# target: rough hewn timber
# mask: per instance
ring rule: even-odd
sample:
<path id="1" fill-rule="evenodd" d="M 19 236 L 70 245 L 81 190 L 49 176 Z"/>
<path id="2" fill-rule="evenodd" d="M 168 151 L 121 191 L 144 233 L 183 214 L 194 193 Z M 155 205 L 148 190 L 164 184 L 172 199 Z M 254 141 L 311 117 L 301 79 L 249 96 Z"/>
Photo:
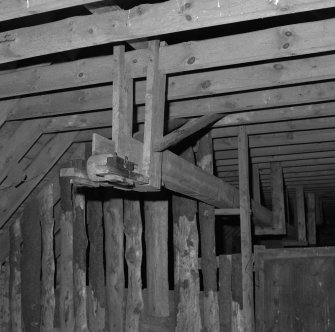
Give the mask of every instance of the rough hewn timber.
<path id="1" fill-rule="evenodd" d="M 200 332 L 202 329 L 202 325 L 200 313 L 199 297 L 200 289 L 199 282 L 198 259 L 198 248 L 199 242 L 196 218 L 197 210 L 197 202 L 193 200 L 180 195 L 175 194 L 172 198 L 173 220 L 174 229 L 173 232 L 173 237 L 175 252 L 174 281 L 176 312 L 176 332 Z M 189 147 L 182 155 L 183 158 L 194 163 L 194 158 L 193 149 Z"/>
<path id="2" fill-rule="evenodd" d="M 73 192 L 73 206 L 74 210 L 73 233 L 73 264 L 74 286 L 74 303 L 75 331 L 78 332 L 88 332 L 87 298 L 86 280 L 87 268 L 86 258 L 88 241 L 87 242 L 86 226 L 85 203 L 85 197 L 82 188 L 74 187 Z"/>
<path id="3" fill-rule="evenodd" d="M 48 332 L 53 331 L 54 325 L 55 303 L 55 293 L 54 286 L 55 282 L 54 239 L 53 237 L 54 233 L 54 227 L 53 208 L 54 204 L 53 185 L 51 184 L 42 191 L 39 196 L 40 221 L 42 232 L 42 273 L 41 306 L 41 332 Z"/>
<path id="4" fill-rule="evenodd" d="M 124 271 L 124 236 L 123 213 L 123 194 L 120 192 L 113 189 L 105 189 L 104 194 L 104 201 L 103 206 L 104 216 L 105 238 L 106 273 L 106 289 L 107 311 L 107 318 L 109 330 L 111 332 L 116 332 L 123 331 L 125 302 L 124 295 L 125 280 Z"/>
<path id="5" fill-rule="evenodd" d="M 170 316 L 169 299 L 168 262 L 168 198 L 166 194 L 147 194 L 144 198 L 145 242 L 146 246 L 147 282 L 148 304 L 147 312 L 154 317 L 166 317 Z"/>
<path id="6" fill-rule="evenodd" d="M 89 248 L 88 281 L 89 279 L 88 298 L 88 313 L 89 331 L 98 332 L 105 329 L 105 309 L 106 295 L 105 282 L 104 259 L 104 239 L 103 224 L 102 201 L 101 193 L 97 188 L 87 190 L 86 195 L 87 227 L 88 232 Z"/>
<path id="7" fill-rule="evenodd" d="M 9 331 L 10 327 L 10 305 L 9 300 L 10 302 L 9 286 L 10 272 L 9 259 L 7 258 L 3 263 L 0 268 L 0 327 L 2 331 Z"/>
<path id="8" fill-rule="evenodd" d="M 41 314 L 40 310 L 41 300 L 41 283 L 40 279 L 41 271 L 41 257 L 42 247 L 41 238 L 42 238 L 40 222 L 39 221 L 39 211 L 38 207 L 40 202 L 36 197 L 32 197 L 30 201 L 25 206 L 21 220 L 22 238 L 23 242 L 21 262 L 21 281 L 22 303 L 22 311 L 24 326 L 26 331 L 40 331 L 40 322 Z"/>
<path id="9" fill-rule="evenodd" d="M 10 331 L 15 332 L 20 332 L 23 330 L 22 319 L 21 294 L 21 244 L 22 240 L 21 227 L 21 221 L 22 213 L 19 213 L 15 218 L 15 219 L 9 230 L 10 240 L 10 252 L 9 256 L 10 276 L 9 284 L 10 304 Z"/>
<path id="10" fill-rule="evenodd" d="M 72 195 L 72 186 L 69 178 L 60 177 L 59 182 L 60 182 L 61 204 L 60 229 L 60 238 L 61 236 L 60 245 L 61 245 L 60 252 L 60 326 L 62 331 L 67 332 L 72 332 L 74 327 L 74 308 L 73 297 L 74 293 L 73 286 L 73 218 Z M 71 165 L 67 164 L 63 167 Z"/>
<path id="11" fill-rule="evenodd" d="M 208 332 L 220 332 L 220 327 L 217 285 L 217 269 L 216 252 L 215 229 L 215 208 L 212 206 L 205 203 L 198 202 L 201 245 L 201 258 L 204 287 L 204 313 L 203 320 L 204 330 Z M 197 165 L 207 172 L 213 175 L 213 153 L 212 138 L 209 132 L 199 140 L 197 154 Z"/>
<path id="12" fill-rule="evenodd" d="M 124 204 L 125 211 L 124 218 L 124 231 L 126 238 L 126 246 L 125 255 L 128 267 L 128 286 L 125 323 L 125 332 L 139 332 L 139 322 L 140 314 L 143 308 L 142 285 L 141 274 L 142 252 L 142 224 L 139 198 L 136 193 L 127 195 Z"/>

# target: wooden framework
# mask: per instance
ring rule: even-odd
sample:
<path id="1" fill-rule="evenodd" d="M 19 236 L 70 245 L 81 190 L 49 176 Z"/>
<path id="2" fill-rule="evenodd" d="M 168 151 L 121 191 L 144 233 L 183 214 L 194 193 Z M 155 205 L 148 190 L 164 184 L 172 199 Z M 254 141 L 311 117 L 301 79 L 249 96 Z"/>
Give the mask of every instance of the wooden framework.
<path id="1" fill-rule="evenodd" d="M 19 331 L 21 323 L 47 330 L 54 328 L 50 318 L 55 311 L 53 270 L 60 264 L 60 327 L 65 331 L 90 329 L 92 321 L 100 329 L 138 331 L 142 317 L 153 316 L 158 323 L 177 326 L 177 330 L 200 331 L 202 326 L 210 332 L 226 325 L 220 316 L 220 296 L 216 290 L 215 216 L 223 220 L 239 216 L 241 228 L 242 329 L 254 332 L 253 265 L 253 244 L 262 236 L 277 236 L 279 245 L 317 245 L 317 228 L 323 221 L 322 212 L 333 208 L 335 201 L 334 97 L 335 81 L 335 5 L 333 0 L 247 1 L 194 0 L 183 2 L 171 0 L 155 4 L 144 4 L 125 10 L 104 1 L 90 0 L 30 0 L 19 2 L 0 0 L 0 128 L 0 264 L 0 282 L 10 288 L 11 321 L 4 310 L 1 323 Z M 175 239 L 187 254 L 185 258 L 181 249 L 177 254 L 189 264 L 186 270 L 175 261 L 176 281 L 187 284 L 187 293 L 179 283 L 175 285 L 181 299 L 177 319 L 173 320 L 167 280 L 168 260 L 166 247 L 168 240 L 168 191 L 175 195 L 172 201 L 186 206 L 174 207 Z M 197 246 L 200 237 L 206 293 L 199 301 L 199 291 Z M 148 248 L 160 254 L 160 274 L 155 275 L 157 256 L 144 253 L 141 241 L 143 224 Z M 147 261 L 148 295 L 142 294 L 141 270 L 142 254 Z M 87 187 L 104 189 L 98 204 L 88 203 Z M 291 238 L 292 226 L 287 212 L 288 204 L 296 203 L 295 223 L 298 232 Z M 19 259 L 21 240 L 24 248 L 21 259 L 22 276 L 11 266 L 8 280 L 8 256 L 11 263 Z M 40 286 L 36 276 L 42 268 L 43 289 L 32 300 L 26 291 Z M 27 303 L 43 298 L 42 312 L 27 309 Z M 29 276 L 29 260 L 37 259 L 40 248 L 44 255 Z M 17 282 L 25 286 L 21 308 L 15 289 Z M 192 313 L 191 302 L 198 310 L 202 304 L 207 317 Z M 31 248 L 32 236 L 38 236 L 42 233 L 44 241 Z M 125 292 L 124 255 L 128 270 L 128 292 Z M 104 281 L 101 277 L 105 267 L 108 298 L 104 297 Z M 45 222 L 39 230 L 34 219 L 37 215 Z M 178 153 L 186 148 L 190 155 L 187 161 Z M 200 235 L 194 221 L 199 207 Z M 105 266 L 101 252 L 113 257 Z M 142 219 L 140 207 L 142 197 L 146 197 Z M 221 263 L 231 268 L 235 263 L 222 259 Z M 96 277 L 90 268 L 90 264 L 101 273 Z M 39 211 L 32 209 L 36 202 L 42 205 Z M 59 263 L 53 261 L 53 250 L 60 250 L 55 255 Z M 24 319 L 20 323 L 14 318 L 22 315 Z M 37 234 L 29 234 L 31 224 Z M 260 26 L 250 27 L 252 19 Z M 185 218 L 188 229 L 182 229 Z M 161 249 L 156 241 L 164 243 Z"/>

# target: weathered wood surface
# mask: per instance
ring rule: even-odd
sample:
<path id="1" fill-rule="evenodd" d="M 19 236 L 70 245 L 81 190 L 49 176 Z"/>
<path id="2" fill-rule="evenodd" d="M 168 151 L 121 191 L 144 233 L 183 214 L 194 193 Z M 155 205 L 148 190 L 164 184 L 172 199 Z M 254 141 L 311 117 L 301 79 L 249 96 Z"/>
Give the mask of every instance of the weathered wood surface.
<path id="1" fill-rule="evenodd" d="M 252 196 L 255 201 L 259 203 L 261 203 L 261 187 L 259 170 L 259 166 L 255 165 L 253 165 L 252 168 Z M 220 169 L 217 164 L 217 171 L 218 173 Z M 224 167 L 223 170 L 225 169 Z M 238 170 L 238 167 L 237 168 Z"/>
<path id="2" fill-rule="evenodd" d="M 243 316 L 242 312 L 243 308 L 242 297 L 242 284 L 241 280 L 242 276 L 241 259 L 241 254 L 235 254 L 233 255 L 223 255 L 219 256 L 219 285 L 220 289 L 219 296 L 220 318 L 220 331 L 231 332 L 238 332 L 243 330 L 244 326 Z"/>
<path id="3" fill-rule="evenodd" d="M 118 11 L 97 15 L 80 16 L 37 26 L 8 31 L 0 34 L 0 40 L 2 41 L 0 63 L 79 48 L 101 44 L 135 39 L 181 31 L 196 29 L 200 27 L 213 26 L 247 20 L 280 15 L 296 12 L 331 7 L 334 3 L 330 0 L 319 2 L 312 0 L 296 0 L 293 4 L 268 2 L 261 2 L 254 0 L 247 4 L 242 0 L 232 6 L 230 3 L 218 3 L 212 0 L 200 1 L 199 0 L 183 5 L 171 0 L 160 4 L 135 7 L 128 11 Z M 270 47 L 274 48 L 284 56 L 293 53 L 297 54 L 302 45 L 306 47 L 312 42 L 316 44 L 312 49 L 320 52 L 326 48 L 321 41 L 328 40 L 328 45 L 331 45 L 332 29 L 331 21 L 327 24 L 320 24 L 313 30 L 307 25 L 299 25 L 294 29 L 284 30 L 271 41 Z M 260 36 L 254 39 L 253 47 L 263 50 L 263 58 L 269 46 L 263 38 Z M 310 35 L 309 39 L 298 38 L 302 26 L 304 31 L 308 30 Z M 281 45 L 278 51 L 278 41 Z M 247 45 L 250 39 L 245 41 Z M 43 47 L 46 43 L 48 47 Z"/>
<path id="4" fill-rule="evenodd" d="M 123 331 L 124 323 L 124 311 L 125 307 L 124 290 L 125 285 L 124 266 L 124 243 L 123 204 L 123 195 L 122 193 L 112 189 L 105 189 L 104 194 L 103 213 L 104 211 L 105 244 L 106 268 L 106 290 L 107 312 L 108 327 L 110 332 L 116 332 Z"/>
<path id="5" fill-rule="evenodd" d="M 272 190 L 272 217 L 273 223 L 277 229 L 281 229 L 283 235 L 286 233 L 286 219 L 285 210 L 284 187 L 284 182 L 282 168 L 281 164 L 278 162 L 272 162 L 271 165 Z"/>
<path id="6" fill-rule="evenodd" d="M 143 149 L 142 168 L 143 174 L 149 178 L 149 185 L 159 189 L 161 186 L 161 154 L 154 152 L 154 146 L 163 136 L 164 128 L 166 88 L 166 76 L 159 71 L 159 61 L 160 47 L 159 40 L 149 41 L 149 45 L 148 47 L 151 54 L 148 62 L 146 80 L 145 101 L 144 128 Z"/>
<path id="7" fill-rule="evenodd" d="M 239 179 L 240 201 L 240 217 L 241 239 L 242 274 L 243 314 L 243 326 L 242 331 L 248 331 L 252 332 L 255 331 L 254 312 L 254 298 L 253 267 L 252 238 L 251 219 L 250 212 L 251 208 L 249 186 L 249 155 L 248 138 L 244 126 L 241 126 L 238 141 L 239 169 Z"/>
<path id="8" fill-rule="evenodd" d="M 304 187 L 302 186 L 297 186 L 296 189 L 296 220 L 297 234 L 297 238 L 299 242 L 306 243 L 307 240 L 306 235 L 306 217 L 305 206 Z"/>
<path id="9" fill-rule="evenodd" d="M 59 303 L 60 311 L 60 326 L 63 332 L 72 332 L 74 328 L 74 307 L 73 298 L 74 294 L 73 281 L 73 254 L 73 217 L 74 219 L 72 201 L 72 186 L 69 178 L 61 178 L 59 180 L 60 184 L 61 202 L 60 231 L 60 238 L 61 236 L 60 245 L 61 245 L 60 252 L 60 305 Z M 70 166 L 67 164 L 63 166 Z"/>
<path id="10" fill-rule="evenodd" d="M 41 267 L 42 271 L 41 276 L 41 325 L 40 330 L 44 332 L 53 331 L 54 325 L 55 303 L 55 293 L 54 286 L 55 282 L 54 237 L 54 227 L 53 208 L 54 204 L 53 189 L 53 185 L 49 185 L 40 193 L 39 200 L 39 205 L 40 222 L 42 233 L 42 262 Z"/>
<path id="11" fill-rule="evenodd" d="M 256 256 L 255 269 L 258 282 L 258 287 L 256 287 L 257 305 L 257 331 L 262 332 L 271 330 L 276 331 L 304 331 L 308 332 L 321 331 L 332 331 L 335 326 L 334 316 L 330 313 L 334 310 L 335 305 L 334 300 L 334 290 L 332 286 L 332 276 L 334 272 L 334 248 L 330 247 L 317 248 L 266 249 L 259 251 Z"/>
<path id="12" fill-rule="evenodd" d="M 0 213 L 0 225 L 2 226 L 21 204 L 55 164 L 71 144 L 77 135 L 77 132 L 66 133 L 58 134 L 50 141 L 45 145 L 39 154 L 28 167 L 25 171 L 28 181 L 23 182 L 19 187 L 10 187 L 4 190 L 4 194 L 0 200 L 0 204 L 1 208 Z"/>
<path id="13" fill-rule="evenodd" d="M 307 230 L 308 244 L 311 245 L 316 245 L 316 203 L 315 194 L 313 193 L 308 193 L 306 194 L 307 212 Z"/>
<path id="14" fill-rule="evenodd" d="M 172 132 L 165 136 L 159 141 L 155 145 L 155 151 L 162 151 L 167 149 L 172 146 L 176 145 L 185 139 L 205 128 L 208 127 L 219 120 L 225 116 L 222 114 L 208 114 L 210 115 L 205 115 L 199 118 L 191 120 L 181 127 Z"/>
<path id="15" fill-rule="evenodd" d="M 21 227 L 21 223 L 22 213 L 19 213 L 15 218 L 15 219 L 9 230 L 10 238 L 10 251 L 9 258 L 10 276 L 9 285 L 10 307 L 10 331 L 15 332 L 19 332 L 23 331 L 22 317 L 21 294 L 21 246 L 22 240 Z"/>
<path id="16" fill-rule="evenodd" d="M 93 2 L 97 2 L 97 0 L 63 0 L 55 2 L 47 0 L 35 0 L 28 2 L 15 2 L 7 0 L 2 0 L 0 3 L 0 21 L 4 21 L 36 14 L 74 6 L 88 4 Z"/>
<path id="17" fill-rule="evenodd" d="M 80 332 L 88 332 L 88 330 L 87 295 L 86 281 L 87 275 L 87 260 L 86 260 L 88 241 L 86 231 L 86 220 L 85 197 L 82 188 L 74 187 L 73 192 L 73 207 L 74 211 L 73 230 L 73 269 L 74 291 L 74 313 L 75 321 L 74 330 Z"/>
<path id="18" fill-rule="evenodd" d="M 91 189 L 86 191 L 86 202 L 87 224 L 89 247 L 88 278 L 89 282 L 88 295 L 88 315 L 89 331 L 97 332 L 105 330 L 106 310 L 106 295 L 105 282 L 104 259 L 104 235 L 103 224 L 102 201 L 101 192 L 97 189 Z"/>
<path id="19" fill-rule="evenodd" d="M 176 332 L 200 332 L 202 329 L 202 325 L 200 313 L 199 296 L 200 292 L 198 262 L 198 251 L 199 241 L 196 218 L 197 210 L 197 203 L 195 200 L 178 195 L 173 195 L 172 200 L 173 224 L 173 238 L 175 251 L 174 282 L 176 313 Z M 182 157 L 192 163 L 194 163 L 194 156 L 192 147 L 182 153 Z"/>
<path id="20" fill-rule="evenodd" d="M 162 193 L 148 194 L 144 196 L 144 208 L 145 234 L 147 274 L 147 296 L 148 294 L 147 310 L 148 314 L 157 317 L 166 317 L 170 316 L 169 299 L 168 260 L 168 211 L 169 203 L 167 195 Z M 172 307 L 170 311 L 174 311 Z"/>
<path id="21" fill-rule="evenodd" d="M 140 202 L 137 194 L 126 196 L 124 203 L 124 231 L 126 238 L 125 256 L 128 268 L 128 287 L 126 308 L 125 327 L 125 332 L 135 332 L 139 331 L 139 324 L 140 314 L 143 309 L 142 282 L 141 275 L 142 251 L 142 224 L 140 206 Z"/>
<path id="22" fill-rule="evenodd" d="M 4 331 L 9 331 L 10 327 L 10 297 L 9 288 L 10 270 L 9 261 L 7 258 L 2 264 L 0 268 L 0 328 Z"/>
<path id="23" fill-rule="evenodd" d="M 203 322 L 204 330 L 210 332 L 220 332 L 218 296 L 217 283 L 217 269 L 216 252 L 215 229 L 215 209 L 213 206 L 200 202 L 199 201 L 198 210 L 200 230 L 201 256 L 201 265 L 203 277 L 204 289 L 204 297 L 203 310 L 204 308 Z M 213 175 L 213 154 L 212 137 L 208 132 L 199 140 L 196 161 L 197 165 L 205 171 Z"/>
<path id="24" fill-rule="evenodd" d="M 21 262 L 21 283 L 22 305 L 22 313 L 25 331 L 40 331 L 41 311 L 41 282 L 40 278 L 41 274 L 42 240 L 39 210 L 38 207 L 40 203 L 39 199 L 36 196 L 31 198 L 29 202 L 25 205 L 21 221 L 22 238 L 23 242 Z"/>

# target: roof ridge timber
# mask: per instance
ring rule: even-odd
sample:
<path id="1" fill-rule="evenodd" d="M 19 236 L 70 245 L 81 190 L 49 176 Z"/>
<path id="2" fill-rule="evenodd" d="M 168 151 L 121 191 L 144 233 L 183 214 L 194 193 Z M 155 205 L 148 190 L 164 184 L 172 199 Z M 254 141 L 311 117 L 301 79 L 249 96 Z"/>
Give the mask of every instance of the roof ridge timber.
<path id="1" fill-rule="evenodd" d="M 102 44 L 119 42 L 183 31 L 244 21 L 293 13 L 334 7 L 334 0 L 317 1 L 313 0 L 291 0 L 289 6 L 287 1 L 241 0 L 235 1 L 233 7 L 229 1 L 207 0 L 195 0 L 186 2 L 182 5 L 178 0 L 170 0 L 165 2 L 153 5 L 141 5 L 132 9 L 70 18 L 63 20 L 4 32 L 0 34 L 0 63 L 4 63 L 37 56 Z M 270 44 L 282 50 L 283 56 L 295 54 L 294 43 L 301 43 L 301 38 L 295 38 L 295 33 L 285 31 L 286 35 L 291 41 L 282 43 L 283 36 L 276 34 Z M 320 41 L 334 36 L 331 20 L 319 22 L 319 29 L 315 33 L 307 27 L 309 23 L 305 23 L 304 28 L 305 33 L 310 34 L 312 38 Z M 261 38 L 256 38 L 253 43 L 248 39 L 245 44 L 252 44 L 261 51 L 266 45 Z"/>

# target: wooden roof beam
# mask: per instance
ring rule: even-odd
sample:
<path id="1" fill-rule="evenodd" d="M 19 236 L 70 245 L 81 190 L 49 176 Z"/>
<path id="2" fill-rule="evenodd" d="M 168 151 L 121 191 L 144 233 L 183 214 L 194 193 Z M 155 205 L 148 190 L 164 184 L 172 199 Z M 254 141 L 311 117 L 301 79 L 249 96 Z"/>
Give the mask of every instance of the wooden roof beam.
<path id="1" fill-rule="evenodd" d="M 260 18 L 280 15 L 309 10 L 313 10 L 334 7 L 333 0 L 295 0 L 282 11 L 280 3 L 255 0 L 251 0 L 246 3 L 242 0 L 232 6 L 227 2 L 222 2 L 218 7 L 218 2 L 213 0 L 195 0 L 182 5 L 172 0 L 155 5 L 142 5 L 127 11 L 108 12 L 104 14 L 83 16 L 31 27 L 8 31 L 0 34 L 0 63 L 4 63 L 27 58 L 101 44 L 131 40 L 175 32 L 195 29 Z M 333 33 L 335 20 L 325 20 L 323 21 L 300 24 L 245 34 L 238 38 L 242 45 L 250 45 L 252 49 L 248 52 L 240 52 L 240 48 L 230 48 L 229 42 L 237 37 L 233 36 L 226 38 L 227 44 L 217 43 L 208 48 L 201 46 L 201 59 L 205 62 L 212 61 L 214 48 L 216 53 L 218 49 L 224 49 L 232 63 L 240 63 L 241 54 L 250 61 L 257 61 L 271 58 L 326 51 L 332 49 L 334 37 Z M 199 61 L 196 46 L 193 50 L 189 45 L 184 45 L 184 49 L 174 53 L 174 61 L 181 61 L 184 67 L 190 67 Z M 185 59 L 185 50 L 192 50 L 188 55 Z"/>
<path id="2" fill-rule="evenodd" d="M 97 2 L 100 0 L 60 0 L 54 1 L 46 0 L 20 1 L 2 0 L 0 3 L 0 22 L 4 21 L 23 17 L 47 12 L 55 10 L 67 8 L 82 5 Z"/>

